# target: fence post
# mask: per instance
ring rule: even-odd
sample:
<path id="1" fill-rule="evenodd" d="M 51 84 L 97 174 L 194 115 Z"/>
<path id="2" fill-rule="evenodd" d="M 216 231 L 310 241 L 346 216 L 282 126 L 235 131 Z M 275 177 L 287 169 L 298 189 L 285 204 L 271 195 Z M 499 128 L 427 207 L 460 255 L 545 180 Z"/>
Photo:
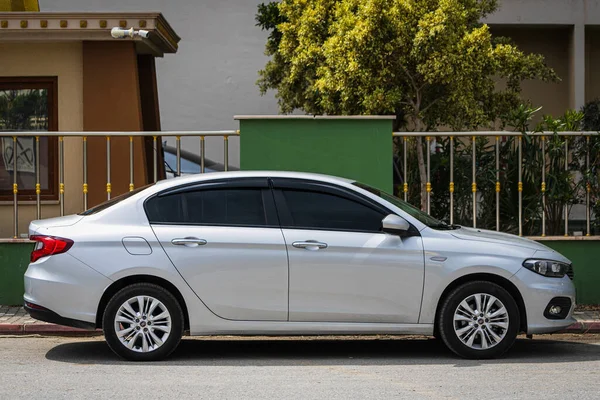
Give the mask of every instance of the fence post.
<path id="1" fill-rule="evenodd" d="M 454 189 L 454 136 L 449 136 L 450 144 L 450 181 L 449 185 L 450 199 L 450 224 L 453 225 L 454 220 L 453 215 L 453 211 L 454 205 L 453 201 Z"/>
<path id="2" fill-rule="evenodd" d="M 473 204 L 473 227 L 476 228 L 477 208 L 477 194 L 476 171 L 476 136 L 472 136 L 472 182 Z"/>

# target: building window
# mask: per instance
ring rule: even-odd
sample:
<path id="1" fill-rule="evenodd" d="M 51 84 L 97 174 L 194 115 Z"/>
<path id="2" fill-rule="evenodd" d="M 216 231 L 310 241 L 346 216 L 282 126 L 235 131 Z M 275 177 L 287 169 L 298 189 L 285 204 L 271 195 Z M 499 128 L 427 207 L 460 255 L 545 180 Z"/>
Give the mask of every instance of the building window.
<path id="1" fill-rule="evenodd" d="M 19 131 L 40 131 L 39 178 L 42 200 L 57 200 L 57 138 L 43 137 L 43 132 L 58 130 L 57 115 L 57 77 L 24 77 L 0 78 L 0 132 L 14 132 L 17 137 Z M 13 138 L 9 136 L 2 136 L 0 146 L 0 201 L 13 201 L 14 157 L 17 156 L 17 180 L 19 191 L 19 200 L 36 200 L 36 137 L 22 137 L 18 139 L 15 153 Z"/>

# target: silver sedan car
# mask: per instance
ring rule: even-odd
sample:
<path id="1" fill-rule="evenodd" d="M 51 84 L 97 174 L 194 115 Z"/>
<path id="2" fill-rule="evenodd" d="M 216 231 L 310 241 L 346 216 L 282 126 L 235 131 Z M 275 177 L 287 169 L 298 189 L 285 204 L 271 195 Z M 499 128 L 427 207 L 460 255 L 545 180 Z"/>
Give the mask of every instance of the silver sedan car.
<path id="1" fill-rule="evenodd" d="M 395 197 L 356 181 L 322 175 L 291 172 L 229 172 L 188 176 L 160 182 L 123 195 L 80 214 L 31 222 L 29 234 L 36 243 L 25 277 L 24 305 L 33 318 L 71 326 L 93 329 L 102 328 L 111 350 L 129 360 L 161 360 L 174 351 L 185 331 L 193 335 L 255 335 L 410 334 L 436 335 L 457 355 L 469 358 L 493 358 L 510 349 L 519 331 L 531 334 L 553 332 L 571 325 L 575 299 L 571 261 L 540 243 L 507 234 L 449 225 L 439 221 Z"/>

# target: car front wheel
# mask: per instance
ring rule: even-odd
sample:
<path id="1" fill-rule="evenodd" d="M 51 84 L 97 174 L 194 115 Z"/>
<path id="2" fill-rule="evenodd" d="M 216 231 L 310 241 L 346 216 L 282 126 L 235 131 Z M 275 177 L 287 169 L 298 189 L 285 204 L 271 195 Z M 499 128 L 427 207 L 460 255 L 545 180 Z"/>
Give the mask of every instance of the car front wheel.
<path id="1" fill-rule="evenodd" d="M 509 292 L 495 283 L 483 281 L 476 281 L 463 284 L 451 292 L 443 302 L 438 321 L 440 336 L 449 349 L 461 357 L 475 359 L 484 359 L 497 357 L 503 354 L 514 344 L 519 328 L 520 319 L 518 306 Z"/>
<path id="2" fill-rule="evenodd" d="M 107 344 L 118 355 L 126 359 L 134 361 L 154 361 L 164 359 L 173 352 L 180 342 L 183 332 L 183 314 L 180 304 L 172 294 L 160 286 L 147 283 L 138 283 L 123 288 L 113 296 L 107 305 L 103 319 L 103 328 Z"/>

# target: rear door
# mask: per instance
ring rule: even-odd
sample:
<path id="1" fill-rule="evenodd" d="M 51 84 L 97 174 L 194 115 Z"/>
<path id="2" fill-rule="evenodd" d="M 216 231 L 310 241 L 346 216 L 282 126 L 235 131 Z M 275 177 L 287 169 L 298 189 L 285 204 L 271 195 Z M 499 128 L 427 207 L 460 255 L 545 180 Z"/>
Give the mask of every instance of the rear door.
<path id="1" fill-rule="evenodd" d="M 287 320 L 288 304 L 288 262 L 285 244 L 275 211 L 273 197 L 266 178 L 253 178 L 209 183 L 181 188 L 162 193 L 148 200 L 145 207 L 152 228 L 172 262 L 197 295 L 211 311 L 222 318 L 234 320 Z"/>

